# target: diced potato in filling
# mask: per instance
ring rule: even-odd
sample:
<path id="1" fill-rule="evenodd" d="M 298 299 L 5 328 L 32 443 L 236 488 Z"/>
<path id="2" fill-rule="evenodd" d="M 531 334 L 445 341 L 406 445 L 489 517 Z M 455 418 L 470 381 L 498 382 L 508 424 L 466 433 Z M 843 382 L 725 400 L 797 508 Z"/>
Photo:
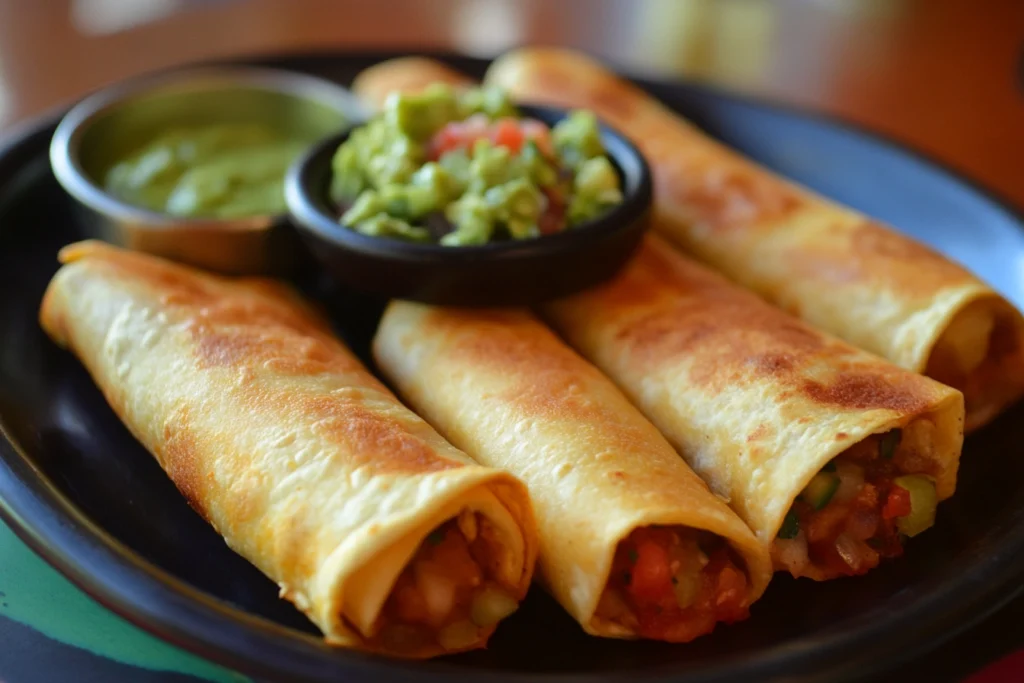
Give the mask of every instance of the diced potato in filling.
<path id="1" fill-rule="evenodd" d="M 429 534 L 397 579 L 378 619 L 375 638 L 395 653 L 414 652 L 434 642 L 452 652 L 473 648 L 486 638 L 498 622 L 516 610 L 518 606 L 515 590 L 494 578 L 498 544 L 494 530 L 487 520 L 472 512 L 464 511 L 460 516 L 444 523 Z"/>
<path id="2" fill-rule="evenodd" d="M 925 369 L 925 374 L 964 393 L 967 416 L 967 430 L 972 429 L 986 422 L 1008 402 L 1018 395 L 1024 382 L 1019 363 L 1022 352 L 1016 332 L 1012 314 L 1003 313 L 989 301 L 976 301 L 963 309 L 955 316 L 932 350 Z"/>
<path id="3" fill-rule="evenodd" d="M 882 559 L 902 555 L 905 538 L 922 532 L 934 524 L 937 498 L 933 475 L 934 465 L 927 455 L 934 424 L 925 418 L 910 423 L 905 429 L 895 429 L 868 437 L 832 460 L 815 475 L 792 505 L 773 544 L 772 555 L 776 570 L 787 570 L 795 577 L 804 576 L 820 580 L 841 576 L 862 574 L 877 566 Z"/>
<path id="4" fill-rule="evenodd" d="M 749 604 L 748 581 L 744 565 L 724 540 L 713 534 L 683 527 L 646 527 L 635 530 L 618 545 L 609 579 L 599 603 L 595 617 L 619 624 L 642 637 L 675 642 L 686 642 L 711 631 L 719 621 L 733 622 L 747 618 Z"/>

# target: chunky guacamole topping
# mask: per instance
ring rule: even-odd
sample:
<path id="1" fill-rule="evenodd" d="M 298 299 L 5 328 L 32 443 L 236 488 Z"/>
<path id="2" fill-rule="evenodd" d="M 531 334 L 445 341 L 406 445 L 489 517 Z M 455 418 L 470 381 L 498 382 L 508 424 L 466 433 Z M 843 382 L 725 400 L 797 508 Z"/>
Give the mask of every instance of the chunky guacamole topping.
<path id="1" fill-rule="evenodd" d="M 176 216 L 232 218 L 283 213 L 286 209 L 283 188 L 283 179 L 289 166 L 308 144 L 261 124 L 218 124 L 171 129 L 155 138 L 109 169 L 104 178 L 105 189 L 127 203 Z"/>
<path id="2" fill-rule="evenodd" d="M 381 115 L 354 131 L 334 155 L 331 196 L 341 211 L 340 223 L 364 234 L 451 246 L 478 245 L 500 240 L 527 239 L 562 231 L 598 217 L 623 200 L 619 177 L 605 153 L 595 115 L 587 111 L 575 111 L 551 129 L 539 121 L 523 118 L 501 89 L 481 88 L 461 92 L 437 83 L 417 94 L 391 94 Z"/>

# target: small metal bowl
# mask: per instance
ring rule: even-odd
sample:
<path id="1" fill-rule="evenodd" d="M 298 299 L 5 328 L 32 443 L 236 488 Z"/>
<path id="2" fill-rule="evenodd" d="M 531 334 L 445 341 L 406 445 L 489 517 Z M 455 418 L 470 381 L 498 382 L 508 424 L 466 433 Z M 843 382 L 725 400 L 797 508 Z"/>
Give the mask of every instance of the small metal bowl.
<path id="1" fill-rule="evenodd" d="M 135 79 L 94 94 L 76 105 L 61 121 L 50 144 L 50 161 L 58 182 L 81 204 L 90 237 L 228 274 L 265 274 L 286 272 L 293 265 L 300 246 L 285 215 L 267 215 L 234 219 L 177 217 L 128 204 L 103 190 L 102 178 L 107 169 L 171 126 L 245 122 L 265 124 L 314 142 L 345 128 L 350 122 L 365 119 L 365 108 L 344 88 L 327 81 L 299 73 L 266 68 L 231 66 L 184 69 Z"/>
<path id="2" fill-rule="evenodd" d="M 523 305 L 560 297 L 592 286 L 614 275 L 632 255 L 648 226 L 652 194 L 651 172 L 642 154 L 621 134 L 603 124 L 600 131 L 606 151 L 622 182 L 624 201 L 599 217 L 561 233 L 524 240 L 503 241 L 477 246 L 450 247 L 365 235 L 342 225 L 328 195 L 334 151 L 348 137 L 348 132 L 319 143 L 289 169 L 285 183 L 285 196 L 294 224 L 312 252 L 336 280 L 350 288 L 366 293 L 442 305 L 477 306 Z M 568 114 L 565 110 L 549 107 L 519 105 L 523 114 L 552 126 Z"/>

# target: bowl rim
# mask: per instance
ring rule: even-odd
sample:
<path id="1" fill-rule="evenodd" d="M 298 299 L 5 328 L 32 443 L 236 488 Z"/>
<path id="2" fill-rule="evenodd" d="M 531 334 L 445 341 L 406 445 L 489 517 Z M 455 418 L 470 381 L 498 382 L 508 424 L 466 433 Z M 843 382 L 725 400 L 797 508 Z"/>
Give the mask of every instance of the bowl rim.
<path id="1" fill-rule="evenodd" d="M 600 215 L 569 230 L 533 238 L 454 247 L 433 243 L 418 243 L 385 237 L 366 235 L 344 226 L 323 210 L 319 195 L 327 189 L 314 189 L 312 175 L 330 160 L 338 146 L 363 122 L 356 122 L 344 131 L 316 143 L 292 164 L 285 177 L 285 198 L 292 221 L 302 232 L 308 232 L 338 248 L 366 257 L 385 258 L 403 262 L 442 261 L 457 263 L 502 259 L 524 260 L 540 254 L 567 253 L 578 250 L 588 242 L 626 230 L 651 208 L 653 199 L 653 178 L 647 159 L 626 136 L 599 119 L 599 126 L 606 154 L 618 169 L 623 181 L 623 202 Z M 549 125 L 566 118 L 572 109 L 517 101 L 516 106 L 524 116 L 538 118 Z"/>
<path id="2" fill-rule="evenodd" d="M 239 231 L 266 229 L 287 217 L 287 213 L 258 215 L 227 219 L 214 217 L 180 217 L 127 203 L 104 190 L 83 170 L 79 157 L 79 148 L 83 137 L 95 122 L 134 99 L 177 91 L 203 92 L 237 88 L 267 91 L 317 103 L 333 109 L 350 121 L 366 119 L 366 108 L 347 88 L 328 79 L 282 68 L 236 64 L 225 64 L 175 68 L 140 75 L 99 90 L 79 101 L 61 118 L 51 139 L 49 150 L 50 165 L 57 180 L 64 190 L 82 205 L 115 221 L 129 223 L 137 228 L 157 230 L 180 228 L 201 228 L 215 225 L 221 228 Z"/>

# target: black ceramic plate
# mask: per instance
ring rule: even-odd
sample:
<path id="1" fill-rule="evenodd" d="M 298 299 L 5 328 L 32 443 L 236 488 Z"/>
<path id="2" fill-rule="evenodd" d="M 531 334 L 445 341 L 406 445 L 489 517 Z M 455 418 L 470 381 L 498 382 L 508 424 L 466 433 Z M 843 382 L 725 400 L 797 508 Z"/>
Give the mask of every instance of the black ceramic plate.
<path id="1" fill-rule="evenodd" d="M 0 440 L 0 512 L 31 546 L 101 602 L 159 636 L 246 673 L 281 681 L 632 681 L 744 681 L 786 677 L 787 681 L 839 681 L 864 676 L 933 647 L 1020 593 L 1024 553 L 1024 408 L 1017 408 L 966 441 L 957 496 L 940 506 L 937 527 L 912 542 L 905 556 L 863 577 L 820 584 L 777 577 L 748 620 L 684 646 L 590 639 L 543 594 L 535 590 L 518 613 L 501 626 L 489 650 L 427 663 L 398 662 L 325 647 L 304 617 L 277 596 L 276 587 L 227 546 L 187 505 L 154 461 L 119 422 L 78 362 L 49 343 L 35 321 L 41 294 L 55 267 L 56 249 L 80 236 L 70 203 L 49 173 L 45 150 L 55 122 L 49 120 L 19 136 L 0 152 L 0 423 L 10 443 Z M 833 121 L 681 84 L 647 83 L 654 93 L 721 139 L 784 174 L 908 231 L 973 269 L 1020 305 L 1024 302 L 1024 226 L 1008 209 L 955 175 L 892 144 Z M 340 333 L 364 356 L 375 319 L 375 306 L 307 282 L 300 283 L 335 311 Z M 346 55 L 264 60 L 279 66 L 307 70 L 346 82 L 359 70 L 388 55 Z M 453 58 L 454 65 L 479 76 L 486 63 Z"/>

